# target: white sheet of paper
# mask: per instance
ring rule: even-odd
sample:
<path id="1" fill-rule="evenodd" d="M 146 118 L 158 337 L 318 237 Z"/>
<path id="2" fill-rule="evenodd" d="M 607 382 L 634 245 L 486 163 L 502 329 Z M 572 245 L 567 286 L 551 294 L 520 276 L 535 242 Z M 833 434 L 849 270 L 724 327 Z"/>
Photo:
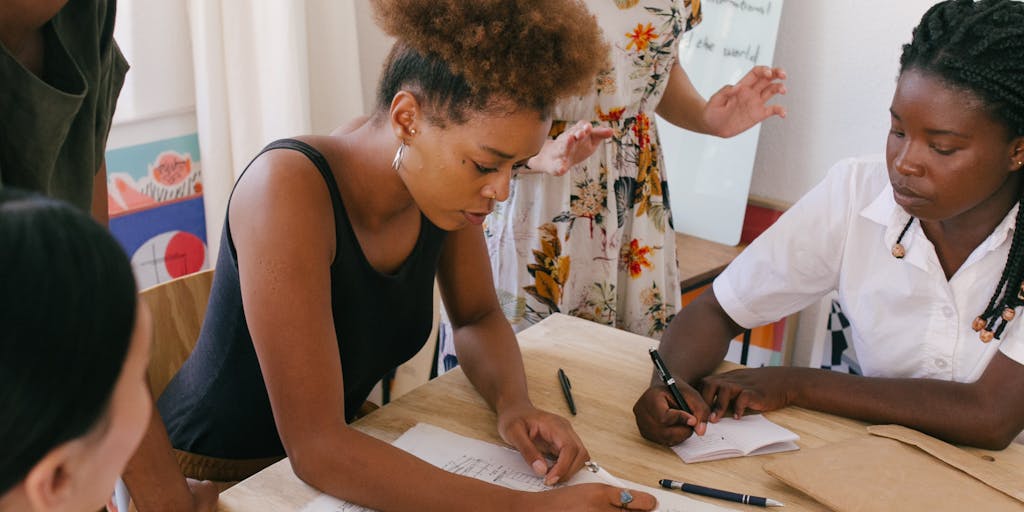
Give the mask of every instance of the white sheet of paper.
<path id="1" fill-rule="evenodd" d="M 543 478 L 535 476 L 518 452 L 509 448 L 462 436 L 429 424 L 420 423 L 410 429 L 395 441 L 394 445 L 438 467 L 457 474 L 468 476 L 513 489 L 528 491 L 542 491 L 550 488 L 543 484 Z M 658 499 L 660 512 L 717 512 L 735 509 L 721 507 L 692 499 L 677 492 L 671 492 L 623 481 L 626 487 L 650 493 Z M 370 509 L 345 502 L 330 496 L 322 494 L 302 508 L 302 512 L 373 512 Z M 606 472 L 600 475 L 583 468 L 566 485 L 586 483 L 609 483 L 614 485 L 617 480 Z"/>
<path id="2" fill-rule="evenodd" d="M 766 454 L 800 449 L 794 442 L 799 439 L 798 435 L 758 414 L 744 416 L 738 420 L 731 417 L 722 418 L 718 423 L 709 423 L 704 436 L 693 436 L 672 448 L 686 463 L 708 461 L 736 457 Z"/>

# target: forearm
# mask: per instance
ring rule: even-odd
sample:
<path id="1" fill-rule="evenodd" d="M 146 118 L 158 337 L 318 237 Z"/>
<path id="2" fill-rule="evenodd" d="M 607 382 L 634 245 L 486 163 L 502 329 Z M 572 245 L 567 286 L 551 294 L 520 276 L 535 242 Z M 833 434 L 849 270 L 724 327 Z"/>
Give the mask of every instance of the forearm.
<path id="1" fill-rule="evenodd" d="M 467 377 L 493 410 L 499 412 L 507 406 L 521 404 L 529 401 L 521 353 L 513 331 L 499 310 L 494 310 L 479 320 L 460 326 L 453 326 L 456 351 L 461 366 Z"/>
<path id="2" fill-rule="evenodd" d="M 126 466 L 123 477 L 137 509 L 141 512 L 158 510 L 177 511 L 190 511 L 196 509 L 192 495 L 175 458 L 164 426 L 159 413 L 154 409 L 145 435 L 137 450 Z"/>
<path id="3" fill-rule="evenodd" d="M 697 133 L 710 134 L 711 130 L 704 118 L 704 111 L 708 101 L 698 92 L 685 71 L 677 64 L 673 64 L 668 83 L 665 91 L 656 109 L 656 113 L 661 117 L 672 124 Z"/>
<path id="4" fill-rule="evenodd" d="M 808 368 L 791 368 L 789 378 L 787 400 L 790 404 L 877 424 L 895 423 L 909 427 L 950 442 L 993 449 L 1003 449 L 1020 431 L 1007 423 L 1001 413 L 1006 405 L 999 403 L 999 398 L 987 393 L 981 393 L 971 384 L 920 378 L 889 379 L 864 377 Z"/>
<path id="5" fill-rule="evenodd" d="M 350 428 L 343 428 L 300 443 L 288 452 L 293 469 L 300 479 L 323 492 L 342 499 L 378 510 L 409 511 L 478 511 L 482 502 L 496 510 L 514 510 L 522 493 L 474 479 L 447 472 L 389 444 Z"/>
<path id="6" fill-rule="evenodd" d="M 677 380 L 688 382 L 696 388 L 701 378 L 714 372 L 722 361 L 728 351 L 730 341 L 744 330 L 734 323 L 721 308 L 713 294 L 713 290 L 709 289 L 680 311 L 670 324 L 663 336 L 658 351 Z M 653 385 L 661 382 L 655 374 L 652 378 Z"/>

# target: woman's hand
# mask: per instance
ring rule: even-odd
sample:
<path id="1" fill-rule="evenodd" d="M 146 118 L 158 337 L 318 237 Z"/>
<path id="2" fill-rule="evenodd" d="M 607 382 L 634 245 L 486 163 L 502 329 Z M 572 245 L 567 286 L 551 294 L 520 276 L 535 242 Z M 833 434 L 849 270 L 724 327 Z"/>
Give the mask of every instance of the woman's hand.
<path id="1" fill-rule="evenodd" d="M 689 414 L 677 408 L 669 390 L 663 385 L 649 387 L 634 405 L 633 410 L 638 428 L 643 437 L 651 441 L 668 446 L 673 446 L 682 442 L 694 434 L 703 435 L 706 430 L 710 409 L 700 393 L 685 383 L 677 381 L 677 385 L 693 414 Z"/>
<path id="2" fill-rule="evenodd" d="M 193 510 L 196 512 L 215 512 L 217 508 L 218 497 L 219 497 L 218 489 L 213 482 L 206 480 L 202 481 L 188 478 L 187 483 L 195 506 Z"/>
<path id="3" fill-rule="evenodd" d="M 787 115 L 785 109 L 779 105 L 767 105 L 777 95 L 787 93 L 782 81 L 787 77 L 782 69 L 763 66 L 757 66 L 751 69 L 737 84 L 724 86 L 708 100 L 703 113 L 703 121 L 710 134 L 725 138 L 731 137 L 743 132 L 771 116 L 776 115 L 783 118 Z"/>
<path id="4" fill-rule="evenodd" d="M 652 510 L 657 507 L 657 500 L 651 495 L 637 490 L 628 490 L 628 494 L 633 499 L 627 503 L 622 502 L 622 493 L 625 489 L 602 484 L 593 483 L 568 486 L 541 492 L 528 492 L 520 495 L 521 501 L 514 506 L 514 510 L 539 511 L 597 511 L 628 510 L 643 511 Z"/>
<path id="5" fill-rule="evenodd" d="M 589 460 L 589 454 L 569 422 L 564 418 L 527 404 L 502 410 L 498 417 L 498 430 L 503 440 L 516 448 L 538 476 L 545 476 L 545 485 L 551 485 L 568 480 L 573 475 Z M 547 459 L 555 459 L 554 463 L 549 469 Z"/>
<path id="6" fill-rule="evenodd" d="M 709 420 L 713 423 L 724 417 L 730 406 L 733 410 L 733 418 L 740 419 L 747 410 L 764 412 L 784 408 L 792 402 L 790 394 L 793 390 L 792 368 L 780 367 L 741 369 L 702 378 L 701 391 L 704 401 L 713 405 Z"/>
<path id="7" fill-rule="evenodd" d="M 595 127 L 585 121 L 580 121 L 566 130 L 555 139 L 546 141 L 540 153 L 530 159 L 526 168 L 520 173 L 542 172 L 557 176 L 563 175 L 573 166 L 581 162 L 593 154 L 602 143 L 613 134 L 613 129 L 606 127 Z"/>

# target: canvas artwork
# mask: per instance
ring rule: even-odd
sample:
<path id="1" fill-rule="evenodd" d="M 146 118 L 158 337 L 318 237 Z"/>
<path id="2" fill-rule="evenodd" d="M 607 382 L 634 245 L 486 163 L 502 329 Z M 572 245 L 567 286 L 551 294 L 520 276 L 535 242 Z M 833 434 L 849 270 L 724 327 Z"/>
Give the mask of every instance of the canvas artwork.
<path id="1" fill-rule="evenodd" d="M 110 228 L 130 257 L 138 284 L 141 289 L 208 268 L 207 239 L 202 192 L 201 169 L 197 134 L 186 135 L 106 151 Z"/>

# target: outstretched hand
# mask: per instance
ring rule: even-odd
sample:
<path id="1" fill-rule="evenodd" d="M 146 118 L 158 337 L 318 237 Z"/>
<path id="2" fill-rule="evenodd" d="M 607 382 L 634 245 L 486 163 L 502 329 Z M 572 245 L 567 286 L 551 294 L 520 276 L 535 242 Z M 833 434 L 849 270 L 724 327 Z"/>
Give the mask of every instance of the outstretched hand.
<path id="1" fill-rule="evenodd" d="M 787 93 L 783 81 L 787 75 L 782 69 L 765 66 L 757 66 L 751 69 L 737 84 L 724 86 L 709 99 L 703 113 L 703 120 L 710 134 L 725 138 L 731 137 L 743 132 L 773 115 L 785 118 L 786 114 L 785 108 L 779 105 L 769 105 L 768 102 L 777 96 Z"/>
<path id="2" fill-rule="evenodd" d="M 540 152 L 527 163 L 530 171 L 547 173 L 556 176 L 564 175 L 573 166 L 581 162 L 593 154 L 602 143 L 614 133 L 610 127 L 596 127 L 585 121 L 580 121 L 566 130 L 555 139 L 547 141 Z"/>

